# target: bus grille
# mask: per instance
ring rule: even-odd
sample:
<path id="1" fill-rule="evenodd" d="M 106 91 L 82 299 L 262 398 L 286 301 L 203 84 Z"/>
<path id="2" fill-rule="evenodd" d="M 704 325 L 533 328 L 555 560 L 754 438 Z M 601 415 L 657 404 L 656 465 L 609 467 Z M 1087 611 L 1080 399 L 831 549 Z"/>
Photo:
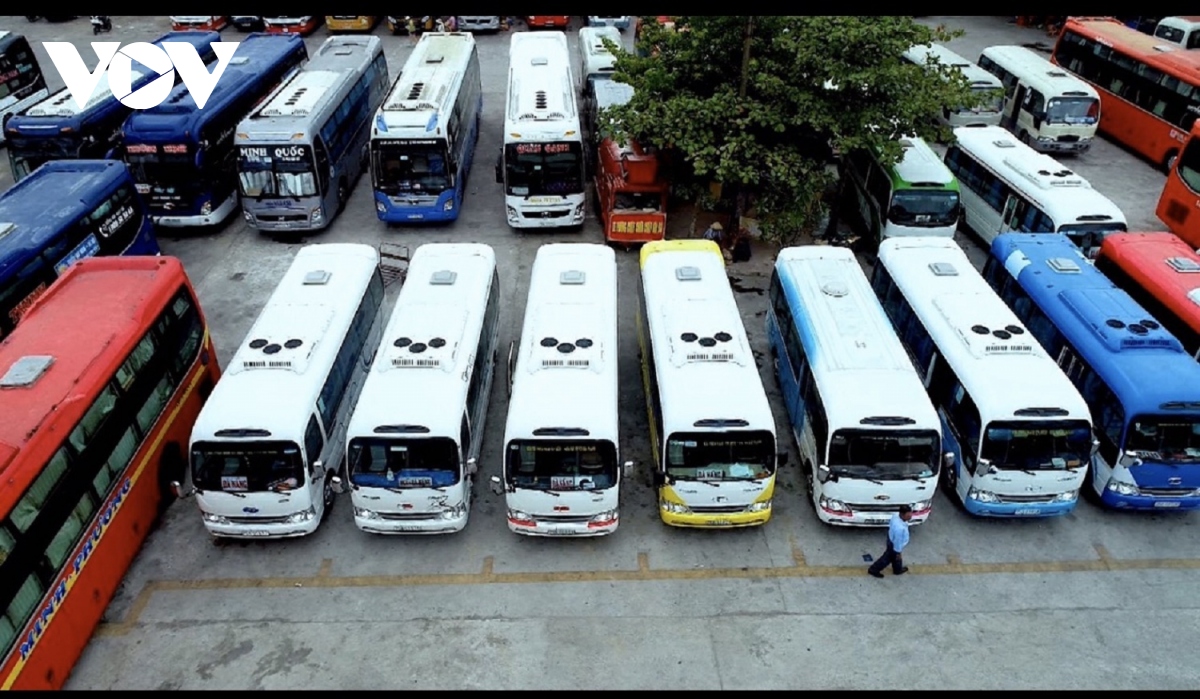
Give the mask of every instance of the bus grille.
<path id="1" fill-rule="evenodd" d="M 1048 503 L 1054 501 L 1058 495 L 1055 494 L 1021 495 L 1005 495 L 997 495 L 1000 502 L 1005 503 Z"/>
<path id="2" fill-rule="evenodd" d="M 585 523 L 591 520 L 592 516 L 588 515 L 538 515 L 533 518 L 539 522 L 560 523 Z"/>
<path id="3" fill-rule="evenodd" d="M 1078 142 L 1080 138 L 1078 135 L 1064 135 L 1060 136 L 1056 139 L 1060 142 Z"/>
<path id="4" fill-rule="evenodd" d="M 1185 497 L 1192 496 L 1196 491 L 1192 489 L 1162 488 L 1138 488 L 1142 494 L 1160 497 Z"/>
<path id="5" fill-rule="evenodd" d="M 570 211 L 568 208 L 563 210 L 546 210 L 526 212 L 522 213 L 523 218 L 532 219 L 561 218 L 569 215 Z"/>
<path id="6" fill-rule="evenodd" d="M 308 220 L 308 216 L 303 214 L 297 215 L 257 215 L 257 221 L 273 223 L 288 222 L 304 222 Z"/>
<path id="7" fill-rule="evenodd" d="M 288 516 L 266 517 L 237 517 L 231 516 L 226 518 L 231 524 L 250 525 L 282 524 L 287 523 Z"/>
<path id="8" fill-rule="evenodd" d="M 849 507 L 854 511 L 869 512 L 898 512 L 901 503 L 891 504 L 867 504 L 849 503 Z"/>
<path id="9" fill-rule="evenodd" d="M 420 512 L 414 513 L 408 512 L 398 513 L 376 512 L 381 519 L 389 521 L 413 521 L 440 518 L 440 512 Z"/>

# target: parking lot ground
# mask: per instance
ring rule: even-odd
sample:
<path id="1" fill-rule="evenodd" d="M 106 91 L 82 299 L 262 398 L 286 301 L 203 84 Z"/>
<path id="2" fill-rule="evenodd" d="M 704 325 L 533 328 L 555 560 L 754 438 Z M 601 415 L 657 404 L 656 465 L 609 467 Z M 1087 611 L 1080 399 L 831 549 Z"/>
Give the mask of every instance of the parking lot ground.
<path id="1" fill-rule="evenodd" d="M 649 481 L 649 450 L 634 323 L 638 284 L 637 253 L 619 253 L 621 452 L 637 464 L 622 491 L 621 528 L 609 538 L 570 541 L 525 539 L 506 530 L 504 501 L 485 485 L 498 472 L 506 404 L 502 380 L 493 389 L 470 525 L 458 535 L 421 538 L 370 536 L 354 528 L 346 495 L 314 536 L 289 541 L 211 543 L 192 501 L 175 502 L 147 541 L 67 684 L 68 689 L 457 689 L 705 689 L 1194 688 L 1200 680 L 1192 649 L 1200 643 L 1197 576 L 1200 548 L 1195 515 L 1109 513 L 1085 501 L 1067 517 L 1048 521 L 975 520 L 940 492 L 930 522 L 914 528 L 907 577 L 875 580 L 865 576 L 866 558 L 883 553 L 882 531 L 831 528 L 818 522 L 796 470 L 797 457 L 765 352 L 764 314 L 772 254 L 760 247 L 752 261 L 730 266 L 743 316 L 790 462 L 780 470 L 773 520 L 761 529 L 710 532 L 669 529 L 660 523 Z M 484 85 L 483 129 L 461 219 L 449 225 L 426 228 L 386 228 L 374 215 L 369 180 L 360 180 L 343 214 L 325 232 L 285 242 L 261 235 L 236 220 L 218 232 L 163 232 L 164 253 L 181 257 L 196 287 L 224 366 L 301 244 L 330 242 L 396 243 L 483 242 L 495 248 L 501 277 L 501 350 L 518 337 L 530 267 L 540 243 L 602 241 L 592 210 L 582 232 L 518 233 L 507 228 L 491 165 L 500 148 L 509 34 L 478 37 Z M 1125 210 L 1132 230 L 1162 230 L 1153 213 L 1163 174 L 1104 139 L 1070 164 Z M 971 59 L 985 46 L 1004 43 L 1050 44 L 1044 32 L 1008 24 L 1003 17 L 926 17 L 919 21 L 966 29 L 950 46 Z M 53 89 L 62 86 L 39 42 L 68 39 L 85 52 L 93 37 L 85 18 L 54 25 L 8 16 L 0 25 L 29 35 Z M 114 17 L 114 31 L 102 40 L 148 40 L 170 29 L 166 17 Z M 414 44 L 378 28 L 394 77 Z M 986 251 L 962 232 L 957 239 L 980 266 Z M 323 28 L 307 40 L 312 50 L 328 35 Z M 670 228 L 678 235 L 689 223 L 677 215 Z M 12 184 L 7 168 L 0 167 L 0 190 Z M 567 36 L 574 47 L 579 18 Z"/>

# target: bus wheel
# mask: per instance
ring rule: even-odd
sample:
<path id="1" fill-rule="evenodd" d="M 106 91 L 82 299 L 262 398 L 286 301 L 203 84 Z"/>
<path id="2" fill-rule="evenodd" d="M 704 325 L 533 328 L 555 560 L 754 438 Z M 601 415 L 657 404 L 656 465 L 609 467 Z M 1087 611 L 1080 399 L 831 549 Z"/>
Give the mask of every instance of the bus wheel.
<path id="1" fill-rule="evenodd" d="M 1173 151 L 1168 153 L 1163 163 L 1164 171 L 1169 174 L 1173 167 L 1178 156 L 1178 151 Z"/>
<path id="2" fill-rule="evenodd" d="M 327 474 L 323 488 L 323 497 L 324 507 L 322 515 L 322 521 L 327 519 L 333 507 L 335 499 L 335 494 L 332 483 L 332 474 Z"/>
<path id="3" fill-rule="evenodd" d="M 343 211 L 347 201 L 347 190 L 344 182 L 340 182 L 338 186 L 337 195 L 337 210 L 339 214 Z"/>
<path id="4" fill-rule="evenodd" d="M 943 484 L 946 488 L 948 492 L 953 494 L 956 490 L 956 483 L 957 473 L 956 475 L 957 462 L 944 470 L 943 469 L 944 477 Z"/>
<path id="5" fill-rule="evenodd" d="M 810 500 L 812 499 L 814 492 L 814 475 L 812 465 L 807 459 L 804 463 L 804 468 L 805 490 Z"/>

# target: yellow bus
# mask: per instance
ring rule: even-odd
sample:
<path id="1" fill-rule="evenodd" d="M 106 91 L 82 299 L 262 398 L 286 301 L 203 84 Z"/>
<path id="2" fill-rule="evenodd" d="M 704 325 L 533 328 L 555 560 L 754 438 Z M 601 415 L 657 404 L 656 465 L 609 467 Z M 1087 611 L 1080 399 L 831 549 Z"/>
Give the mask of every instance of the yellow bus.
<path id="1" fill-rule="evenodd" d="M 379 16 L 326 16 L 325 19 L 327 28 L 331 33 L 344 32 L 368 32 L 374 29 L 380 18 Z"/>

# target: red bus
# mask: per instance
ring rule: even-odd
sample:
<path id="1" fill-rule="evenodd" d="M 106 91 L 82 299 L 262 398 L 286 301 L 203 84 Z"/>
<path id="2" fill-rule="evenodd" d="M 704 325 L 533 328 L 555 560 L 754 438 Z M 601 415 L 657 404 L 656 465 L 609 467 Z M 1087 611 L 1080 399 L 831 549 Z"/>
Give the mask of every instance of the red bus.
<path id="1" fill-rule="evenodd" d="M 264 17 L 265 32 L 269 33 L 282 34 L 299 34 L 303 36 L 308 36 L 315 32 L 324 22 L 324 16 L 292 16 L 290 17 Z"/>
<path id="2" fill-rule="evenodd" d="M 75 263 L 36 301 L 17 328 L 0 345 L 0 492 L 0 603 L 6 608 L 0 627 L 4 661 L 0 667 L 0 689 L 56 689 L 62 688 L 124 575 L 161 511 L 170 503 L 170 481 L 184 478 L 189 431 L 219 376 L 217 358 L 200 308 L 181 263 L 173 257 L 130 257 L 89 257 Z"/>
<path id="3" fill-rule="evenodd" d="M 662 177 L 658 154 L 644 149 L 635 141 L 623 146 L 606 136 L 599 145 L 595 181 L 599 217 L 608 242 L 628 246 L 663 239 L 665 235 L 669 185 Z"/>
<path id="4" fill-rule="evenodd" d="M 1151 233 L 1113 233 L 1103 239 L 1096 263 L 1097 268 L 1147 310 L 1165 328 L 1177 337 L 1189 353 L 1200 360 L 1200 257 L 1190 245 L 1171 233 L 1155 232 Z"/>
<path id="5" fill-rule="evenodd" d="M 1101 115 L 1099 130 L 1166 170 L 1170 168 L 1181 149 L 1200 111 L 1200 51 L 1190 51 L 1135 30 L 1112 18 L 1073 17 L 1066 20 L 1050 60 L 1091 84 L 1101 96 Z"/>
<path id="6" fill-rule="evenodd" d="M 1200 125 L 1195 125 L 1181 154 L 1167 174 L 1167 178 L 1156 209 L 1157 216 L 1173 233 L 1181 238 L 1194 248 L 1200 248 L 1200 195 Z"/>
<path id="7" fill-rule="evenodd" d="M 527 23 L 530 28 L 542 27 L 557 28 L 566 28 L 569 24 L 570 16 L 526 16 Z"/>

